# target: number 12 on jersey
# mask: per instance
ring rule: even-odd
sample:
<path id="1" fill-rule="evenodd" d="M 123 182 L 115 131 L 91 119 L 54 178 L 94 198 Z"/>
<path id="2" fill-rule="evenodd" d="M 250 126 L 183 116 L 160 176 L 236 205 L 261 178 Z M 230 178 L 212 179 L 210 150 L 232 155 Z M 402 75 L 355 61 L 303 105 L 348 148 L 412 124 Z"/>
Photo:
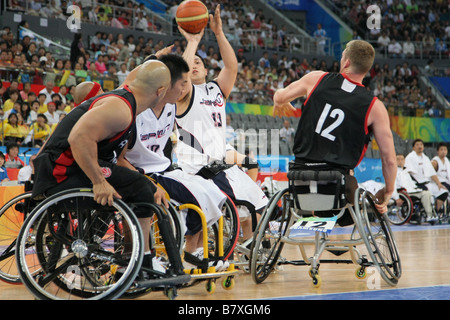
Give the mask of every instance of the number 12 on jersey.
<path id="1" fill-rule="evenodd" d="M 328 139 L 335 142 L 335 136 L 330 133 L 343 123 L 345 117 L 345 114 L 343 110 L 337 108 L 332 110 L 330 114 L 331 105 L 327 103 L 320 117 L 316 127 L 315 132 Z M 332 124 L 327 127 L 323 129 L 324 122 L 325 122 L 328 116 L 336 120 Z"/>

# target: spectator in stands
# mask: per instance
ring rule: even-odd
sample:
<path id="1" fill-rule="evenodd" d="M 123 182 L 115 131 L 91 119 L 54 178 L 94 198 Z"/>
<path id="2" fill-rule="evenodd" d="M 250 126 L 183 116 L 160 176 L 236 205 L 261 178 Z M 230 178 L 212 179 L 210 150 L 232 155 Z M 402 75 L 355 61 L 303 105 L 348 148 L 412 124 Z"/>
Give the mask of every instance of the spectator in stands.
<path id="1" fill-rule="evenodd" d="M 123 82 L 130 72 L 130 71 L 127 70 L 127 64 L 125 63 L 121 63 L 120 68 L 121 69 L 117 72 L 118 82 L 118 86 L 120 86 Z"/>
<path id="2" fill-rule="evenodd" d="M 30 123 L 30 111 L 31 111 L 30 107 L 30 103 L 26 101 L 25 100 L 22 104 L 20 112 L 20 114 L 23 120 L 23 123 L 28 126 Z"/>
<path id="3" fill-rule="evenodd" d="M 2 183 L 8 181 L 9 181 L 9 176 L 8 178 L 7 170 L 4 165 L 5 163 L 5 155 L 0 150 L 0 183 Z"/>
<path id="4" fill-rule="evenodd" d="M 12 91 L 16 91 L 19 92 L 19 82 L 17 79 L 13 79 L 12 81 L 11 79 L 10 85 L 5 91 L 3 94 L 3 101 L 5 101 L 9 99 Z M 22 101 L 20 94 L 19 94 L 17 98 L 17 100 Z"/>
<path id="5" fill-rule="evenodd" d="M 313 35 L 315 39 L 316 43 L 317 49 L 316 53 L 320 55 L 325 55 L 325 51 L 327 32 L 321 27 L 323 26 L 319 23 L 317 26 L 317 28 L 314 32 Z"/>
<path id="6" fill-rule="evenodd" d="M 73 40 L 71 45 L 70 60 L 73 69 L 75 64 L 75 63 L 79 56 L 83 55 L 86 53 L 82 40 L 82 34 L 80 33 L 76 33 Z"/>
<path id="7" fill-rule="evenodd" d="M 415 46 L 410 37 L 408 37 L 406 41 L 403 44 L 403 48 L 402 52 L 405 58 L 410 59 L 410 58 L 414 58 L 415 54 Z"/>
<path id="8" fill-rule="evenodd" d="M 389 37 L 386 32 L 387 31 L 382 31 L 380 36 L 378 37 L 377 41 L 378 47 L 380 52 L 383 53 L 387 52 L 388 47 L 391 41 Z"/>
<path id="9" fill-rule="evenodd" d="M 442 116 L 442 112 L 438 106 L 436 100 L 434 100 L 431 102 L 431 106 L 429 110 L 428 111 L 429 116 L 437 118 Z"/>
<path id="10" fill-rule="evenodd" d="M 36 122 L 32 125 L 31 129 L 27 137 L 24 141 L 28 146 L 33 147 L 41 147 L 50 134 L 51 133 L 51 129 L 49 125 L 47 123 L 47 119 L 45 115 L 43 114 L 39 114 L 38 113 Z M 34 145 L 33 143 L 34 140 Z"/>
<path id="11" fill-rule="evenodd" d="M 401 45 L 397 41 L 394 37 L 390 42 L 388 46 L 388 54 L 390 58 L 403 58 L 403 50 Z"/>
<path id="12" fill-rule="evenodd" d="M 28 99 L 28 95 L 31 91 L 31 83 L 27 82 L 25 83 L 23 83 L 23 88 L 20 92 L 20 96 L 22 100 L 22 101 L 26 101 Z"/>
<path id="13" fill-rule="evenodd" d="M 446 57 L 448 54 L 448 49 L 447 45 L 443 39 L 438 39 L 438 40 L 436 43 L 436 48 L 435 50 L 438 57 L 446 58 Z"/>
<path id="14" fill-rule="evenodd" d="M 39 92 L 39 96 L 42 94 L 44 94 L 46 98 L 45 99 L 44 103 L 48 104 L 48 103 L 52 101 L 52 96 L 55 92 L 53 91 L 54 87 L 54 83 L 52 80 L 48 80 L 47 82 L 46 80 L 46 86 L 40 91 Z"/>
<path id="15" fill-rule="evenodd" d="M 56 113 L 56 106 L 55 102 L 51 101 L 47 106 L 48 111 L 43 114 L 46 116 L 48 125 L 51 127 L 54 123 L 55 124 L 59 122 L 59 115 L 60 114 Z"/>
<path id="16" fill-rule="evenodd" d="M 29 164 L 20 169 L 18 173 L 18 179 L 19 183 L 24 183 L 24 182 L 32 180 L 32 177 L 34 173 L 34 166 L 33 162 L 37 155 L 35 154 L 34 154 L 30 156 L 29 160 Z"/>
<path id="17" fill-rule="evenodd" d="M 24 124 L 19 125 L 19 113 L 10 113 L 7 122 L 4 127 L 4 137 L 5 141 L 7 144 L 14 143 L 20 146 L 22 142 L 26 136 L 28 132 L 27 128 L 22 125 Z M 21 118 L 23 123 L 23 119 L 20 115 L 20 119 Z"/>
<path id="18" fill-rule="evenodd" d="M 10 143 L 9 145 L 8 143 L 6 150 L 7 152 L 5 156 L 5 167 L 8 168 L 16 168 L 20 169 L 21 168 L 25 165 L 18 155 L 19 151 L 19 145 L 16 143 Z"/>
<path id="19" fill-rule="evenodd" d="M 290 145 L 293 143 L 295 134 L 295 129 L 291 127 L 290 126 L 290 122 L 287 120 L 285 120 L 283 124 L 283 128 L 281 128 L 279 134 L 280 134 L 280 138 L 281 140 L 286 142 Z"/>
<path id="20" fill-rule="evenodd" d="M 7 112 L 13 109 L 14 105 L 16 102 L 20 102 L 19 97 L 19 92 L 16 88 L 15 90 L 10 91 L 9 96 L 10 96 L 4 103 L 3 108 L 3 112 Z"/>

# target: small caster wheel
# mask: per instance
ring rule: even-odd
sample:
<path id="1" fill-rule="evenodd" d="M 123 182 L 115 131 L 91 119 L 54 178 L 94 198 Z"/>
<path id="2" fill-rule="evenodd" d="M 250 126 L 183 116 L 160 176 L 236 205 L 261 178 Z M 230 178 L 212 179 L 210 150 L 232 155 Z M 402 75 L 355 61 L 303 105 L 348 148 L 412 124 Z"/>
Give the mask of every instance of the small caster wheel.
<path id="1" fill-rule="evenodd" d="M 319 275 L 319 270 L 317 269 L 310 268 L 308 272 L 308 275 L 312 278 L 314 278 L 314 276 Z"/>
<path id="2" fill-rule="evenodd" d="M 357 267 L 355 274 L 358 279 L 365 279 L 367 275 L 365 268 L 366 267 L 359 267 L 358 269 Z"/>
<path id="3" fill-rule="evenodd" d="M 206 290 L 208 294 L 214 294 L 216 289 L 216 285 L 215 281 L 211 280 L 208 280 L 206 284 Z"/>
<path id="4" fill-rule="evenodd" d="M 321 286 L 321 282 L 322 282 L 321 278 L 318 274 L 314 276 L 313 275 L 312 280 L 313 285 L 315 288 L 319 288 Z"/>
<path id="5" fill-rule="evenodd" d="M 166 291 L 164 292 L 168 299 L 172 301 L 175 300 L 178 295 L 177 292 L 176 288 L 170 287 L 172 288 L 168 288 L 164 290 Z"/>
<path id="6" fill-rule="evenodd" d="M 235 281 L 234 277 L 230 276 L 228 277 L 226 277 L 222 282 L 222 287 L 226 290 L 231 290 L 233 289 L 235 285 Z"/>

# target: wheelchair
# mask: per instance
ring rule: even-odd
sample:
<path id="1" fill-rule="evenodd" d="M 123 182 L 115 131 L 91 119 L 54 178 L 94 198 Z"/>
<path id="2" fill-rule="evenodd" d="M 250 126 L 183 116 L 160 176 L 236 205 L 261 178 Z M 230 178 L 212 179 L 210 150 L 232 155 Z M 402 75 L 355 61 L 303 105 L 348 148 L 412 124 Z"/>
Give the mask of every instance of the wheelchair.
<path id="1" fill-rule="evenodd" d="M 190 280 L 179 288 L 184 288 L 196 285 L 201 282 L 206 282 L 206 292 L 211 295 L 215 292 L 217 279 L 223 278 L 221 285 L 225 290 L 229 290 L 233 289 L 235 284 L 234 275 L 237 271 L 234 268 L 234 263 L 230 260 L 229 266 L 223 271 L 217 271 L 214 266 L 219 260 L 226 261 L 231 257 L 237 242 L 238 231 L 240 227 L 237 212 L 233 202 L 228 196 L 222 208 L 222 215 L 218 222 L 208 227 L 205 215 L 199 207 L 193 204 L 187 203 L 181 204 L 171 199 L 166 190 L 159 183 L 158 186 L 164 191 L 169 204 L 168 214 L 182 260 L 188 262 L 194 266 L 192 269 L 184 269 L 184 272 L 190 276 Z M 184 233 L 185 229 L 182 225 L 180 214 L 185 210 L 190 210 L 195 214 L 199 215 L 202 224 L 203 236 L 203 257 L 200 259 L 189 254 L 183 251 L 184 243 Z M 157 216 L 152 218 L 151 240 L 152 242 L 151 247 L 155 249 L 157 258 L 167 262 L 167 255 L 165 245 L 163 238 L 159 236 L 159 230 L 157 222 Z M 124 293 L 124 297 L 133 298 L 149 293 L 151 291 L 156 291 L 155 288 L 147 288 L 136 284 Z M 147 177 L 154 182 L 157 183 L 153 178 Z"/>
<path id="2" fill-rule="evenodd" d="M 402 225 L 408 223 L 411 219 L 414 213 L 415 208 L 414 203 L 412 199 L 405 189 L 397 190 L 399 197 L 402 201 L 402 204 L 399 206 L 397 205 L 395 200 L 392 198 L 388 204 L 388 211 L 386 217 L 389 222 L 394 225 Z"/>
<path id="3" fill-rule="evenodd" d="M 179 249 L 167 215 L 159 206 L 152 204 L 127 204 L 116 198 L 112 206 L 102 206 L 93 201 L 93 192 L 89 189 L 70 189 L 53 195 L 39 202 L 26 218 L 17 237 L 15 255 L 19 275 L 23 283 L 37 299 L 116 299 L 121 297 L 129 290 L 143 292 L 150 288 L 162 289 L 169 298 L 175 297 L 177 288 L 190 281 L 190 277 L 183 270 Z M 133 208 L 138 205 L 146 207 L 157 215 L 159 232 L 164 240 L 165 251 L 169 261 L 166 273 L 161 273 L 149 268 L 142 268 L 143 250 L 143 235 L 137 219 L 133 212 Z"/>
<path id="4" fill-rule="evenodd" d="M 253 281 L 257 284 L 262 283 L 272 272 L 277 266 L 285 264 L 302 265 L 310 265 L 309 272 L 314 287 L 319 288 L 322 281 L 318 271 L 321 263 L 351 263 L 359 265 L 355 273 L 357 278 L 362 279 L 366 277 L 366 268 L 375 267 L 388 285 L 395 286 L 401 277 L 401 263 L 394 237 L 385 216 L 376 211 L 374 195 L 358 187 L 354 194 L 353 205 L 345 198 L 345 176 L 337 171 L 306 171 L 291 170 L 288 174 L 288 188 L 281 190 L 272 197 L 262 216 L 255 233 L 251 250 L 250 263 L 250 271 Z M 349 240 L 332 240 L 329 236 L 335 224 L 344 225 L 353 225 Z M 298 245 L 303 259 L 290 261 L 280 257 L 282 251 L 285 244 Z M 351 260 L 335 259 L 321 259 L 322 255 L 326 250 L 339 256 L 345 253 L 350 253 Z M 295 236 L 296 230 L 308 230 L 313 232 L 313 238 L 309 237 Z M 305 247 L 313 247 L 313 254 L 308 256 Z"/>
<path id="5" fill-rule="evenodd" d="M 411 211 L 411 216 L 408 222 L 415 225 L 420 225 L 427 221 L 427 215 L 425 210 L 422 204 L 421 199 L 413 194 L 409 194 L 410 199 L 412 208 Z M 431 225 L 437 224 L 450 223 L 449 212 L 449 200 L 448 198 L 444 201 L 442 209 L 436 212 L 435 203 L 436 200 L 433 195 L 433 199 L 432 208 L 433 212 L 436 217 L 436 220 L 428 221 Z"/>
<path id="6" fill-rule="evenodd" d="M 11 199 L 0 208 L 0 280 L 4 281 L 11 284 L 21 284 L 21 280 L 16 265 L 15 256 L 16 240 L 22 226 L 23 222 L 37 203 L 31 199 L 31 192 L 27 191 Z"/>

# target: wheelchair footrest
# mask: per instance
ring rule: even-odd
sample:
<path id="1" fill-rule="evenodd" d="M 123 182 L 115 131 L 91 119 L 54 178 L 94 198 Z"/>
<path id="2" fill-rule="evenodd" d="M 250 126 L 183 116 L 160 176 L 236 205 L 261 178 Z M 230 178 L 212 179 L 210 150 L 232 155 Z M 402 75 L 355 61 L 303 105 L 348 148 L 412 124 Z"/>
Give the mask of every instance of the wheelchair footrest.
<path id="1" fill-rule="evenodd" d="M 347 260 L 331 259 L 322 259 L 316 262 L 319 263 L 317 264 L 324 263 L 349 264 L 353 264 L 355 263 L 351 260 Z M 278 262 L 278 264 L 282 264 L 301 265 L 310 265 L 310 263 L 308 263 L 303 260 L 285 260 L 287 261 L 282 261 Z"/>
<path id="2" fill-rule="evenodd" d="M 191 281 L 191 276 L 188 274 L 182 274 L 184 275 L 180 275 L 171 277 L 156 279 L 138 281 L 134 284 L 136 288 L 148 288 L 155 287 L 168 286 L 172 286 L 183 285 Z"/>

